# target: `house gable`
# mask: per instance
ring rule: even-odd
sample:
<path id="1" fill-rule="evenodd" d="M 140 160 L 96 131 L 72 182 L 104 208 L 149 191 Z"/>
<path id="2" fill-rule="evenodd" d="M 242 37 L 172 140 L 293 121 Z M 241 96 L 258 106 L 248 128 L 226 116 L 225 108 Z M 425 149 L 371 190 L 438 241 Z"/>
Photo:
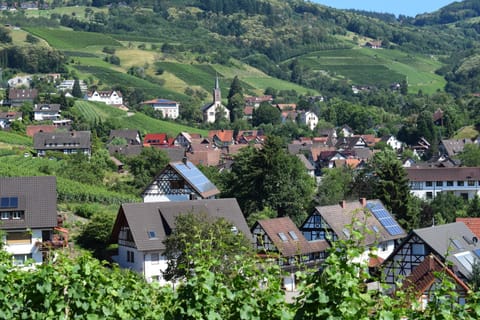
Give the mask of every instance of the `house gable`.
<path id="1" fill-rule="evenodd" d="M 338 237 L 336 233 L 319 213 L 316 209 L 304 222 L 299 229 L 308 241 L 317 240 L 326 240 L 337 241 Z"/>
<path id="2" fill-rule="evenodd" d="M 220 193 L 220 192 L 194 164 L 188 161 L 185 162 L 182 161 L 178 162 L 171 162 L 155 177 L 153 181 L 142 193 L 145 202 L 166 201 L 178 201 L 213 198 Z"/>

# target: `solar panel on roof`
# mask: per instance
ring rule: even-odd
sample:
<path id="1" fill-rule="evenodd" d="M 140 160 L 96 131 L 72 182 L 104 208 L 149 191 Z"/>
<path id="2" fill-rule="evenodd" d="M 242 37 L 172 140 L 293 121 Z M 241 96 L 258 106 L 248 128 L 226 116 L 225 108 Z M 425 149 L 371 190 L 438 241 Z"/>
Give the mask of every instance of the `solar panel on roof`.
<path id="1" fill-rule="evenodd" d="M 382 225 L 386 229 L 389 234 L 393 236 L 398 235 L 403 233 L 402 229 L 385 208 L 379 203 L 369 202 L 366 206 L 373 214 Z"/>
<path id="2" fill-rule="evenodd" d="M 480 259 L 480 249 L 476 249 L 472 251 L 475 253 Z"/>
<path id="3" fill-rule="evenodd" d="M 457 249 L 462 249 L 463 247 L 461 243 L 458 239 L 451 239 L 451 241 Z"/>
<path id="4" fill-rule="evenodd" d="M 177 163 L 173 164 L 174 168 L 180 172 L 193 186 L 201 192 L 205 192 L 216 188 L 214 184 L 196 167 L 192 163 L 188 162 L 186 166 L 184 163 Z"/>
<path id="5" fill-rule="evenodd" d="M 10 206 L 13 208 L 17 208 L 18 206 L 18 198 L 16 197 L 10 197 Z"/>
<path id="6" fill-rule="evenodd" d="M 17 208 L 18 206 L 18 197 L 1 197 L 0 200 L 0 208 Z"/>
<path id="7" fill-rule="evenodd" d="M 0 207 L 3 208 L 8 208 L 9 206 L 9 198 L 7 197 L 2 197 L 0 200 Z"/>

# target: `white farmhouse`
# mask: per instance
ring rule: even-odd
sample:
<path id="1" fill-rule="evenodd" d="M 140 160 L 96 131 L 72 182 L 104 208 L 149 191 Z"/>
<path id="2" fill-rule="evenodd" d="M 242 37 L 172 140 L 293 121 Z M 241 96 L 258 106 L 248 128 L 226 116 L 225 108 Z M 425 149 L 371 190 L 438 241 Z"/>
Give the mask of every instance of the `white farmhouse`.
<path id="1" fill-rule="evenodd" d="M 318 124 L 319 119 L 318 118 L 318 117 L 314 112 L 310 111 L 306 111 L 299 114 L 299 122 L 302 124 L 307 126 L 308 127 L 313 131 Z"/>
<path id="2" fill-rule="evenodd" d="M 165 118 L 175 119 L 178 118 L 179 114 L 179 109 L 180 105 L 179 102 L 166 99 L 154 99 L 152 100 L 144 101 L 140 104 L 142 105 L 149 106 L 154 109 L 153 110 L 162 112 L 162 116 Z"/>
<path id="3" fill-rule="evenodd" d="M 123 103 L 122 93 L 119 91 L 111 90 L 113 91 L 99 91 L 87 92 L 87 93 L 84 98 L 89 101 L 91 101 L 102 102 L 108 105 L 122 105 Z"/>

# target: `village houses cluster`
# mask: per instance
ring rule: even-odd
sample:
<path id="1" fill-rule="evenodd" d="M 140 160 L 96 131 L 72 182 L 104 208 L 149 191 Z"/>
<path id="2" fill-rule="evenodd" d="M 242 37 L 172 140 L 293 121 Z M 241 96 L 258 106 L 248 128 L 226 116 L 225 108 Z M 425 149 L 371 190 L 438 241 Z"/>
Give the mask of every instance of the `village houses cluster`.
<path id="1" fill-rule="evenodd" d="M 249 229 L 236 199 L 218 199 L 220 191 L 196 166 L 213 166 L 228 170 L 239 150 L 247 146 L 261 147 L 266 138 L 261 130 L 212 130 L 204 137 L 198 134 L 181 132 L 174 136 L 156 132 L 148 133 L 142 137 L 138 129 L 111 130 L 107 148 L 119 171 L 123 171 L 123 164 L 115 157 L 120 154 L 126 157 L 140 155 L 142 148 L 151 147 L 163 149 L 170 159 L 170 163 L 160 171 L 142 193 L 143 203 L 125 203 L 120 206 L 111 237 L 118 245 L 118 254 L 113 258 L 121 267 L 138 271 L 149 282 L 167 283 L 162 275 L 167 265 L 164 241 L 175 227 L 176 217 L 187 212 L 204 213 L 212 217 L 223 217 L 233 225 L 235 231 L 245 234 L 261 257 L 275 259 L 285 272 L 283 283 L 285 290 L 296 290 L 295 271 L 306 265 L 318 269 L 324 261 L 333 242 L 351 237 L 350 225 L 354 214 L 370 231 L 362 242 L 365 250 L 361 258 L 366 262 L 372 272 L 383 272 L 387 283 L 393 286 L 400 281 L 414 289 L 418 299 L 426 302 L 437 281 L 438 272 L 443 272 L 454 281 L 460 300 L 465 298 L 472 275 L 472 266 L 475 260 L 480 259 L 480 221 L 476 218 L 461 219 L 454 223 L 407 231 L 402 228 L 380 200 L 363 198 L 352 202 L 342 201 L 336 205 L 315 207 L 304 222 L 298 227 L 287 217 L 259 220 Z M 18 265 L 30 258 L 41 264 L 45 260 L 49 251 L 55 248 L 68 246 L 68 230 L 64 229 L 56 211 L 56 177 L 32 177 L 0 178 L 0 214 L 6 247 Z M 308 173 L 320 182 L 322 169 L 348 166 L 353 170 L 360 170 L 373 157 L 375 144 L 382 142 L 398 152 L 410 147 L 418 156 L 430 149 L 430 143 L 423 138 L 414 146 L 406 146 L 391 135 L 380 138 L 367 134 L 356 133 L 347 126 L 321 131 L 314 138 L 301 138 L 288 144 L 287 152 L 299 157 Z M 462 151 L 465 144 L 479 142 L 463 140 L 440 140 L 439 153 L 430 162 L 420 163 L 408 158 L 404 163 L 410 183 L 411 193 L 423 199 L 432 199 L 441 192 L 451 192 L 466 199 L 471 199 L 480 192 L 480 168 L 461 167 L 452 157 Z M 59 104 L 34 104 L 33 120 L 39 123 L 27 127 L 27 134 L 33 137 L 33 146 L 37 156 L 46 156 L 50 150 L 67 154 L 82 153 L 90 156 L 92 139 L 90 131 L 70 131 L 71 120 L 63 118 Z M 296 119 L 314 130 L 318 123 L 318 117 L 311 111 L 297 112 L 295 104 L 275 105 L 271 96 L 246 97 L 244 112 L 246 119 L 264 101 L 281 111 L 283 121 Z M 222 105 L 218 77 L 213 92 L 213 102 L 202 107 L 205 122 L 214 122 L 221 108 L 223 116 L 228 117 L 228 109 Z M 123 107 L 121 91 L 89 91 L 84 95 L 86 100 L 103 102 L 110 107 Z M 158 98 L 141 103 L 161 112 L 165 118 L 176 119 L 179 115 L 179 102 Z M 12 84 L 9 94 L 9 104 L 18 106 L 27 101 L 33 102 L 38 92 L 34 89 L 15 88 Z M 0 127 L 5 128 L 23 117 L 20 112 L 0 112 Z M 442 111 L 435 112 L 436 121 L 441 121 Z M 74 83 L 62 81 L 62 86 L 67 88 Z M 111 143 L 120 139 L 125 143 Z"/>

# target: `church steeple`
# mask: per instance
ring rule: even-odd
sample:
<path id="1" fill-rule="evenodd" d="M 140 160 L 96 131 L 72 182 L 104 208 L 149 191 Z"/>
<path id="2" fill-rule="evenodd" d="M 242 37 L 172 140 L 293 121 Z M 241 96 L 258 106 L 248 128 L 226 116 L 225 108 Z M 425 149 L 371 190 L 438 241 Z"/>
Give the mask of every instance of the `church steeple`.
<path id="1" fill-rule="evenodd" d="M 219 82 L 218 75 L 216 77 L 215 83 L 215 87 L 213 91 L 214 103 L 221 103 L 221 91 L 219 86 Z"/>

